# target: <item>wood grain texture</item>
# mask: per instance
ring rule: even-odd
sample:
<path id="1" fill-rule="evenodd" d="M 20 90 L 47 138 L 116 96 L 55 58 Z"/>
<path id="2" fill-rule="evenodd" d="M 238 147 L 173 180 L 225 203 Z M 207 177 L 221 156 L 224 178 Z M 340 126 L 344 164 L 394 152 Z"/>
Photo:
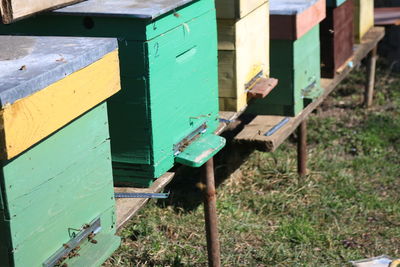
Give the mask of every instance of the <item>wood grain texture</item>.
<path id="1" fill-rule="evenodd" d="M 285 117 L 279 116 L 258 116 L 243 129 L 234 139 L 236 142 L 252 144 L 256 148 L 263 151 L 273 152 L 287 139 L 289 135 L 293 133 L 302 121 L 308 117 L 314 109 L 320 105 L 337 86 L 362 59 L 366 57 L 369 52 L 376 47 L 378 43 L 384 36 L 385 32 L 384 28 L 376 27 L 370 30 L 364 37 L 361 44 L 357 47 L 351 60 L 352 64 L 346 64 L 334 79 L 322 79 L 321 83 L 324 90 L 323 94 L 317 99 L 306 107 L 299 115 L 290 119 L 288 123 L 284 125 L 281 129 L 271 136 L 264 136 L 264 134 L 283 119 Z"/>
<path id="2" fill-rule="evenodd" d="M 43 0 L 39 1 L 33 0 L 2 0 L 0 3 L 0 7 L 1 15 L 3 22 L 7 24 L 30 15 L 43 11 L 57 8 L 82 1 L 83 0 Z"/>
<path id="3" fill-rule="evenodd" d="M 3 147 L 1 153 L 2 159 L 11 159 L 90 109 L 108 98 L 120 90 L 119 66 L 118 51 L 114 51 L 91 65 L 74 73 L 42 90 L 5 107 L 0 113 L 2 124 Z"/>
<path id="4" fill-rule="evenodd" d="M 326 0 L 320 0 L 300 13 L 292 14 L 271 14 L 270 18 L 271 22 L 271 40 L 294 40 L 298 39 L 312 29 L 316 25 L 322 21 L 326 16 Z M 282 6 L 283 10 L 286 7 Z"/>
<path id="5" fill-rule="evenodd" d="M 334 8 L 327 8 L 327 18 L 321 22 L 320 36 L 321 42 L 321 76 L 327 78 L 333 78 L 337 69 L 343 65 L 353 54 L 354 37 L 353 14 L 354 10 L 353 0 L 349 0 L 338 7 Z"/>
<path id="6" fill-rule="evenodd" d="M 133 199 L 125 198 L 121 198 L 116 200 L 116 210 L 117 222 L 116 224 L 118 229 L 122 228 L 145 204 L 149 201 L 149 199 L 145 199 L 131 198 Z M 119 187 L 114 188 L 116 193 L 158 193 L 162 191 L 170 182 L 176 173 L 168 172 L 156 180 L 153 185 L 149 188 L 145 188 Z"/>
<path id="7" fill-rule="evenodd" d="M 256 75 L 262 73 L 261 77 L 269 77 L 269 3 L 265 3 L 240 20 L 226 19 L 219 19 L 218 23 L 219 83 L 219 98 L 230 98 L 231 103 L 224 101 L 221 110 L 228 111 L 238 111 L 243 109 L 247 104 L 247 90 L 254 84 L 255 80 L 250 84 Z M 232 103 L 232 99 L 236 99 L 236 103 Z"/>
<path id="8" fill-rule="evenodd" d="M 216 5 L 217 19 L 239 19 L 244 17 L 257 8 L 266 3 L 270 0 L 216 0 L 215 3 Z"/>
<path id="9" fill-rule="evenodd" d="M 65 243 L 71 239 L 71 228 L 78 229 L 99 216 L 101 217 L 102 233 L 115 234 L 115 224 L 112 171 L 111 165 L 106 103 L 102 103 L 79 118 L 19 156 L 9 161 L 2 161 L 1 192 L 4 197 L 4 214 L 0 218 L 0 225 L 7 234 L 1 237 L 10 242 L 7 243 L 9 258 L 13 258 L 14 266 L 39 266 Z M 0 259 L 0 266 L 4 266 L 2 257 Z"/>
<path id="10" fill-rule="evenodd" d="M 360 43 L 363 37 L 370 29 L 370 28 L 374 26 L 374 0 L 354 0 L 355 7 L 354 12 L 354 29 L 355 39 L 356 43 Z"/>

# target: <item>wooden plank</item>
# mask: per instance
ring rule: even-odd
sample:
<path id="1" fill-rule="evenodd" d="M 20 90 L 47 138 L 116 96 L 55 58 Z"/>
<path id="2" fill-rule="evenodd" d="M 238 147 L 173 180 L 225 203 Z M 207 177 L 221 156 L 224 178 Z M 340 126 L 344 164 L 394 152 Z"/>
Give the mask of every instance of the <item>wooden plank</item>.
<path id="1" fill-rule="evenodd" d="M 108 54 L 98 61 L 33 94 L 5 107 L 0 113 L 3 128 L 4 146 L 0 154 L 2 159 L 11 159 L 90 109 L 108 98 L 120 90 L 118 50 Z"/>
<path id="2" fill-rule="evenodd" d="M 376 47 L 378 43 L 384 36 L 385 30 L 381 27 L 374 27 L 364 37 L 361 44 L 357 46 L 351 61 L 346 63 L 334 79 L 322 79 L 322 86 L 324 89 L 324 94 L 307 106 L 298 116 L 290 118 L 289 122 L 282 127 L 274 134 L 270 136 L 263 135 L 285 118 L 281 116 L 258 116 L 241 131 L 234 139 L 236 142 L 243 143 L 251 143 L 259 150 L 273 152 L 286 140 L 289 135 L 293 133 L 300 123 L 307 118 L 312 111 L 321 104 L 336 87 L 361 60 L 366 57 L 368 53 Z"/>
<path id="3" fill-rule="evenodd" d="M 148 201 L 150 199 L 140 199 L 134 198 L 130 199 L 126 198 L 121 198 L 116 200 L 116 203 L 117 229 L 119 229 L 125 225 Z M 158 193 L 162 191 L 170 182 L 173 178 L 176 173 L 168 172 L 157 179 L 154 183 L 150 188 L 146 188 L 116 187 L 115 190 L 116 193 Z"/>
<path id="4" fill-rule="evenodd" d="M 59 8 L 64 6 L 82 1 L 83 0 L 43 0 L 39 1 L 35 0 L 5 0 L 0 2 L 0 14 L 4 23 L 8 24 L 14 21 L 42 11 Z"/>
<path id="5" fill-rule="evenodd" d="M 400 25 L 400 7 L 386 7 L 382 8 L 375 8 L 374 12 L 375 16 L 374 21 L 375 19 L 375 25 L 379 25 L 383 26 L 390 25 Z"/>

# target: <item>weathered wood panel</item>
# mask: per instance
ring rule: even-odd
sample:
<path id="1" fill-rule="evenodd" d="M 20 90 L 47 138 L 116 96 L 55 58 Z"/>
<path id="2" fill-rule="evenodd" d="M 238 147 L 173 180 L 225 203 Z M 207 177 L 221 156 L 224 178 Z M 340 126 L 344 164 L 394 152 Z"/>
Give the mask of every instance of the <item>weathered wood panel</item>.
<path id="1" fill-rule="evenodd" d="M 342 66 L 353 53 L 354 38 L 353 29 L 353 18 L 354 6 L 352 0 L 348 0 L 337 8 L 327 8 L 327 18 L 322 21 L 320 33 L 321 43 L 321 66 L 322 76 L 328 78 L 333 78 L 338 68 Z"/>
<path id="2" fill-rule="evenodd" d="M 225 101 L 222 102 L 221 110 L 228 111 L 238 111 L 244 109 L 247 105 L 247 91 L 256 80 L 255 78 L 258 74 L 261 77 L 269 77 L 269 4 L 266 3 L 249 14 L 245 17 L 239 20 L 227 19 L 218 19 L 218 26 L 219 86 L 219 97 L 224 98 L 237 99 L 232 105 Z"/>
<path id="3" fill-rule="evenodd" d="M 354 12 L 354 29 L 355 39 L 356 43 L 360 43 L 363 37 L 374 25 L 374 0 L 354 0 L 355 7 Z"/>
<path id="4" fill-rule="evenodd" d="M 43 0 L 39 1 L 33 0 L 4 0 L 0 2 L 0 14 L 2 18 L 3 22 L 7 24 L 30 15 L 32 15 L 38 12 L 57 8 L 82 1 L 84 0 Z"/>
<path id="5" fill-rule="evenodd" d="M 3 240 L 7 240 L 8 257 L 12 258 L 14 266 L 41 266 L 44 261 L 71 239 L 71 229 L 79 229 L 100 215 L 102 227 L 101 233 L 113 235 L 115 231 L 115 223 L 112 172 L 111 166 L 106 104 L 103 103 L 82 116 L 14 159 L 2 162 L 1 193 L 4 198 L 4 213 L 0 218 L 1 231 L 6 234 Z M 4 266 L 4 259 L 0 257 L 0 265 Z M 106 242 L 115 242 L 115 240 L 107 240 Z"/>

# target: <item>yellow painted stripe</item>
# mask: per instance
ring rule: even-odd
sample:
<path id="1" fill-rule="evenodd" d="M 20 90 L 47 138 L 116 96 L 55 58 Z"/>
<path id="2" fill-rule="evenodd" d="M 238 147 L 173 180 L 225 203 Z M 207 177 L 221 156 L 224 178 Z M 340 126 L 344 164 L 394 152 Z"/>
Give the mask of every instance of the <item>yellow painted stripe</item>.
<path id="1" fill-rule="evenodd" d="M 1 141 L 3 148 L 0 155 L 1 159 L 10 159 L 14 157 L 51 134 L 95 106 L 108 98 L 120 90 L 120 79 L 119 70 L 118 51 L 113 51 L 89 66 L 76 72 L 36 93 L 20 100 L 4 108 L 1 112 L 0 116 L 2 132 Z"/>

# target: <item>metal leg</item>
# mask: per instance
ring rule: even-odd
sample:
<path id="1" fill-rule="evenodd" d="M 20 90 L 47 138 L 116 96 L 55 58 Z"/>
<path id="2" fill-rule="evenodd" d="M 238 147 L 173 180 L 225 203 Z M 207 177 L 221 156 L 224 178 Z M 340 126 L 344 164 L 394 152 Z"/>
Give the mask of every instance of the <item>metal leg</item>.
<path id="1" fill-rule="evenodd" d="M 307 173 L 307 123 L 305 119 L 299 126 L 298 129 L 297 153 L 298 158 L 297 163 L 298 161 L 298 172 L 300 176 L 305 176 Z"/>
<path id="2" fill-rule="evenodd" d="M 367 60 L 367 80 L 365 88 L 364 102 L 364 106 L 368 108 L 372 106 L 373 97 L 375 82 L 376 65 L 377 57 L 377 47 L 375 47 L 369 54 Z"/>
<path id="3" fill-rule="evenodd" d="M 207 242 L 208 255 L 209 267 L 220 267 L 220 247 L 218 233 L 218 223 L 216 207 L 216 192 L 215 187 L 214 168 L 213 157 L 209 161 L 204 164 L 203 182 L 205 186 L 203 192 L 204 200 L 204 204 L 205 222 Z"/>

